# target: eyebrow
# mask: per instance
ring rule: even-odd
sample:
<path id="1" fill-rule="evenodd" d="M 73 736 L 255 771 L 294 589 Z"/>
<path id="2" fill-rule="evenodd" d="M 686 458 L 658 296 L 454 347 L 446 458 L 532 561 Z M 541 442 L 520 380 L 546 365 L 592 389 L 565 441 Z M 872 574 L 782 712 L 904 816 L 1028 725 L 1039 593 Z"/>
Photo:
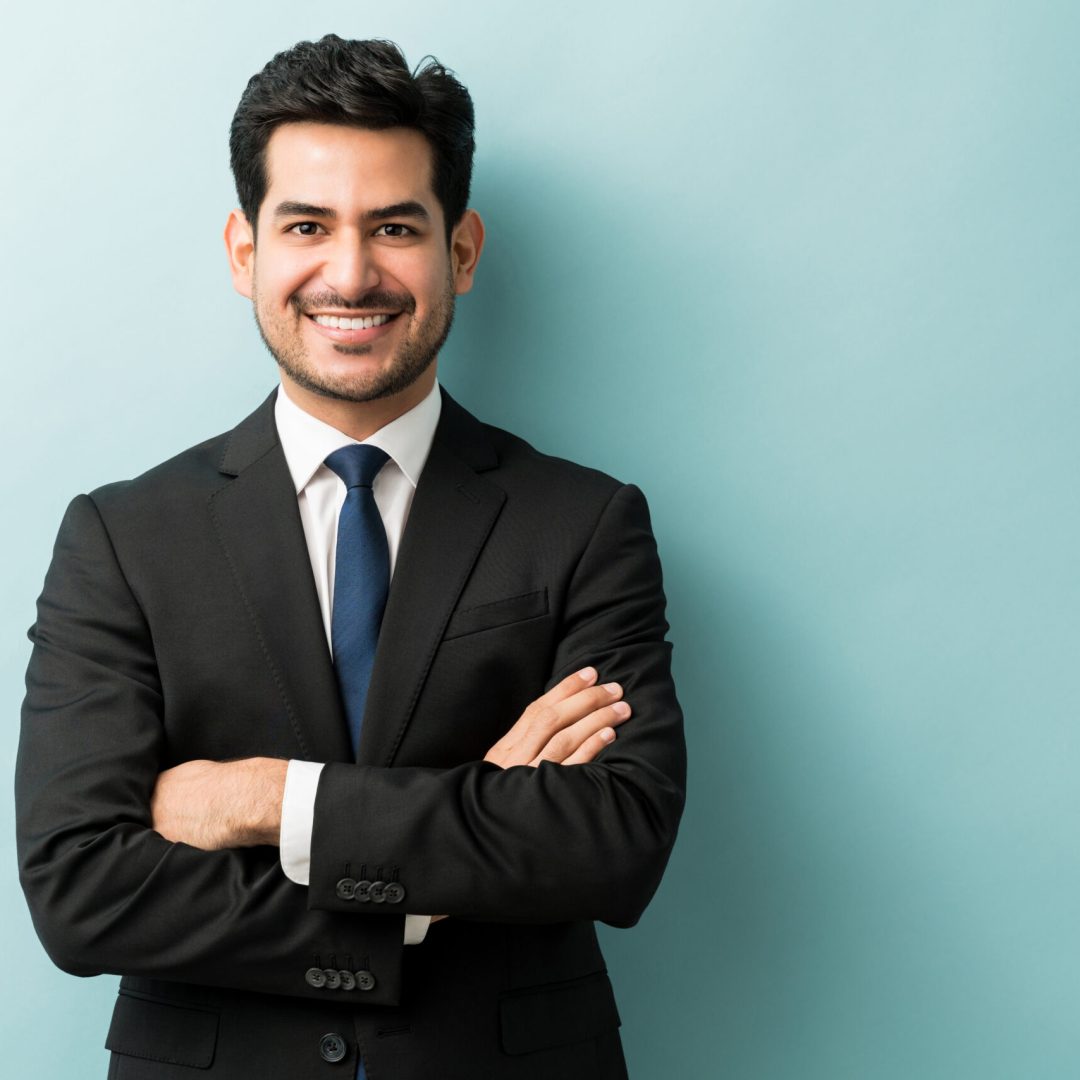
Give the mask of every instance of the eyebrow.
<path id="1" fill-rule="evenodd" d="M 430 222 L 430 214 L 423 204 L 414 200 L 409 200 L 382 207 L 373 208 L 363 213 L 362 220 L 367 221 L 398 217 L 409 217 L 426 222 Z M 297 201 L 287 200 L 278 204 L 273 215 L 275 219 L 298 216 L 337 219 L 338 215 L 334 209 Z"/>

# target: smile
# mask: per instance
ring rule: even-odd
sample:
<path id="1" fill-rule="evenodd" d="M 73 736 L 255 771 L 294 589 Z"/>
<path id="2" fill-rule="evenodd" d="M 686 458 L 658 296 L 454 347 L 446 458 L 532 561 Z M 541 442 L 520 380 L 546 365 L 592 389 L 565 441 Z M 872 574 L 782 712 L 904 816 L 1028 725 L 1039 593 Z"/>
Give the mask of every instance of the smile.
<path id="1" fill-rule="evenodd" d="M 392 314 L 384 313 L 355 317 L 320 314 L 310 314 L 305 317 L 313 324 L 313 328 L 317 334 L 341 345 L 360 345 L 375 341 L 385 336 L 393 333 L 393 324 L 402 312 Z"/>
<path id="2" fill-rule="evenodd" d="M 310 316 L 318 325 L 336 329 L 350 329 L 354 330 L 369 329 L 383 325 L 395 317 L 394 315 L 381 314 L 372 316 L 352 318 L 322 315 Z"/>

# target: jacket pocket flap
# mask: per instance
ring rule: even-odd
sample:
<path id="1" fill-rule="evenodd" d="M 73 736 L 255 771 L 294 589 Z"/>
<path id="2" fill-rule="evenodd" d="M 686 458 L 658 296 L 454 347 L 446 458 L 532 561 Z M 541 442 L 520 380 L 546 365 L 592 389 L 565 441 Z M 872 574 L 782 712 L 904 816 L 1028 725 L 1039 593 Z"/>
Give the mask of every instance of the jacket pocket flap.
<path id="1" fill-rule="evenodd" d="M 610 982 L 604 971 L 569 982 L 510 992 L 500 998 L 501 1044 L 507 1054 L 521 1054 L 587 1040 L 618 1027 L 620 1020 Z"/>
<path id="2" fill-rule="evenodd" d="M 150 1000 L 122 991 L 117 1000 L 105 1045 L 108 1050 L 135 1057 L 171 1064 L 206 1069 L 213 1063 L 219 1018 L 217 1013 L 187 1006 Z"/>
<path id="3" fill-rule="evenodd" d="M 451 617 L 444 634 L 444 640 L 548 614 L 548 597 L 546 588 L 538 591 L 511 597 L 458 611 Z"/>

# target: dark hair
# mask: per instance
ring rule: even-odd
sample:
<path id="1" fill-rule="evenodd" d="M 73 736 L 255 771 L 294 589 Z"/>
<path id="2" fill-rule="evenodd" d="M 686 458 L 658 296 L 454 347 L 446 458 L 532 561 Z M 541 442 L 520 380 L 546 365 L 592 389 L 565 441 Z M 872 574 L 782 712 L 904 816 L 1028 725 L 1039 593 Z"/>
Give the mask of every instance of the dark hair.
<path id="1" fill-rule="evenodd" d="M 435 57 L 426 57 L 424 65 L 411 74 L 400 49 L 393 42 L 378 40 L 345 40 L 331 33 L 316 42 L 303 41 L 273 57 L 248 83 L 238 105 L 230 128 L 230 155 L 239 203 L 253 230 L 267 189 L 266 148 L 275 127 L 289 122 L 323 122 L 379 130 L 402 126 L 420 131 L 432 147 L 433 163 L 432 187 L 445 215 L 447 240 L 468 205 L 474 148 L 474 108 L 468 91 Z"/>

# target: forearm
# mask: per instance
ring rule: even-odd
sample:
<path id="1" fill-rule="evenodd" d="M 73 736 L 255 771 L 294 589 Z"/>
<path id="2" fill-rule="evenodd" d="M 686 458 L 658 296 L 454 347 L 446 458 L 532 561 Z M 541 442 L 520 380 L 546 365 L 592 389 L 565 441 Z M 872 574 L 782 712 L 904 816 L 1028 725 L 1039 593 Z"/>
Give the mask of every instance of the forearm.
<path id="1" fill-rule="evenodd" d="M 348 873 L 399 881 L 409 908 L 445 912 L 451 916 L 498 922 L 551 922 L 593 918 L 624 927 L 636 922 L 660 880 L 671 847 L 682 802 L 681 791 L 656 776 L 642 777 L 639 769 L 600 764 L 564 767 L 550 764 L 506 769 L 478 763 L 444 771 L 409 768 L 384 769 L 343 765 L 328 765 L 320 789 L 310 883 L 310 906 L 327 910 L 387 912 L 390 906 L 342 900 L 336 883 Z M 356 810 L 356 818 L 344 819 L 332 809 L 345 804 Z"/>
<path id="2" fill-rule="evenodd" d="M 307 909 L 305 890 L 285 880 L 272 848 L 206 852 L 180 844 L 169 844 L 150 831 L 121 825 L 96 836 L 87 836 L 46 862 L 26 857 L 21 879 L 37 932 L 54 963 L 76 975 L 114 974 L 135 975 L 303 997 L 325 998 L 326 993 L 310 985 L 304 976 L 312 966 L 362 968 L 375 972 L 376 986 L 363 996 L 365 1003 L 395 1003 L 400 995 L 402 920 L 359 920 Z"/>

